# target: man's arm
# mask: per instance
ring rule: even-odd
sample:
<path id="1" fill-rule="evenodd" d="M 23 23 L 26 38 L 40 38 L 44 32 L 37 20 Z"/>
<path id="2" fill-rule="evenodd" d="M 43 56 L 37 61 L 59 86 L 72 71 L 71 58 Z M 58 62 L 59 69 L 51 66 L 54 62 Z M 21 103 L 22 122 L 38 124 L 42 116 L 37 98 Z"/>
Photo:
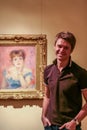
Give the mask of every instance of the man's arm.
<path id="1" fill-rule="evenodd" d="M 50 125 L 48 126 L 52 125 L 51 124 L 49 120 L 48 120 L 46 116 L 47 114 L 48 107 L 50 98 L 50 92 L 47 86 L 45 86 L 45 92 L 43 101 L 42 114 L 41 118 L 44 126 Z"/>
<path id="2" fill-rule="evenodd" d="M 75 118 L 76 120 L 77 118 L 78 122 L 80 122 L 86 117 L 87 113 L 87 89 L 83 89 L 85 90 L 82 90 L 82 94 L 84 98 L 86 103 L 84 104 L 81 110 Z"/>
<path id="3" fill-rule="evenodd" d="M 87 89 L 83 89 L 85 90 L 82 90 L 82 94 L 84 98 L 86 103 L 85 103 L 80 111 L 76 116 L 74 119 L 69 122 L 65 123 L 64 125 L 59 128 L 61 129 L 66 128 L 70 130 L 76 130 L 76 125 L 78 125 L 87 115 Z"/>

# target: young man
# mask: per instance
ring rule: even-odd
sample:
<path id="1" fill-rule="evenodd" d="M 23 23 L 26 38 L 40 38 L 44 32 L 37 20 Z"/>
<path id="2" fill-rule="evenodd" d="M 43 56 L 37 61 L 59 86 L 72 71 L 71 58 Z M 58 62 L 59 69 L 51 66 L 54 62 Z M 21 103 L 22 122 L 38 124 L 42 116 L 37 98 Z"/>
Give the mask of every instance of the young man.
<path id="1" fill-rule="evenodd" d="M 61 32 L 56 35 L 56 38 L 54 46 L 56 58 L 53 63 L 45 68 L 44 74 L 45 90 L 45 94 L 43 102 L 42 115 L 42 121 L 44 126 L 44 130 L 81 130 L 81 122 L 87 114 L 87 71 L 72 61 L 71 57 L 71 53 L 72 53 L 76 43 L 76 39 L 74 35 L 70 32 Z M 82 95 L 83 95 L 86 102 L 84 106 L 82 108 Z"/>

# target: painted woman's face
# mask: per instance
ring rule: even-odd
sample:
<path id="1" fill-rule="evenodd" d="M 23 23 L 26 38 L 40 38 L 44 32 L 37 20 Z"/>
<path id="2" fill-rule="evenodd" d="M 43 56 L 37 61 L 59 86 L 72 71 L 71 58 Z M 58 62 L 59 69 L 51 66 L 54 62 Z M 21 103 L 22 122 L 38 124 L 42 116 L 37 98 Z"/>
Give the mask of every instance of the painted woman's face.
<path id="1" fill-rule="evenodd" d="M 24 62 L 24 60 L 22 56 L 17 56 L 13 57 L 13 61 L 12 59 L 13 65 L 15 65 L 15 67 L 22 67 Z"/>

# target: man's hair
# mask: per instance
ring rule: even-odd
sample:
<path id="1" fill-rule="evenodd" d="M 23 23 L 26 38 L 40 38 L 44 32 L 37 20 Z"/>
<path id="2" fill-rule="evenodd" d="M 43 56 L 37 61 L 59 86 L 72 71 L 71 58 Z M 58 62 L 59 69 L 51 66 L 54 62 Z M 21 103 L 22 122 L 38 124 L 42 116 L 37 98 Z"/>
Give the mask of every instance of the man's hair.
<path id="1" fill-rule="evenodd" d="M 55 44 L 55 46 L 57 41 L 60 37 L 61 38 L 68 42 L 71 46 L 71 48 L 72 52 L 74 48 L 76 43 L 76 39 L 74 35 L 72 34 L 74 33 L 68 32 L 61 32 L 56 35 Z"/>

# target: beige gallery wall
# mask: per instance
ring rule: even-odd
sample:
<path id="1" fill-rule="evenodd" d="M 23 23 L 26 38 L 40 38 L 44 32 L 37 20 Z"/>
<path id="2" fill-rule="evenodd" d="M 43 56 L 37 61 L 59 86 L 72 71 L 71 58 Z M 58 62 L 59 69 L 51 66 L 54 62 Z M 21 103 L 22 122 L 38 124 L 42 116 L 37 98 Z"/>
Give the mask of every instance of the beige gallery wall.
<path id="1" fill-rule="evenodd" d="M 33 0 L 35 1 L 29 0 L 0 0 L 0 34 L 46 34 L 47 36 L 48 43 L 47 48 L 47 64 L 50 64 L 54 58 L 53 44 L 56 33 L 60 31 L 69 31 L 73 32 L 76 36 L 77 40 L 77 44 L 75 50 L 72 55 L 72 58 L 80 65 L 86 68 L 87 70 L 86 50 L 87 46 L 86 42 L 87 34 L 87 6 L 87 0 Z M 5 107 L 1 105 L 0 108 L 0 130 L 43 130 L 43 127 L 40 119 L 41 113 L 42 108 L 36 105 L 31 106 L 27 105 L 22 107 L 23 108 L 14 108 L 12 105 Z M 83 130 L 87 130 L 87 117 L 83 122 Z"/>

